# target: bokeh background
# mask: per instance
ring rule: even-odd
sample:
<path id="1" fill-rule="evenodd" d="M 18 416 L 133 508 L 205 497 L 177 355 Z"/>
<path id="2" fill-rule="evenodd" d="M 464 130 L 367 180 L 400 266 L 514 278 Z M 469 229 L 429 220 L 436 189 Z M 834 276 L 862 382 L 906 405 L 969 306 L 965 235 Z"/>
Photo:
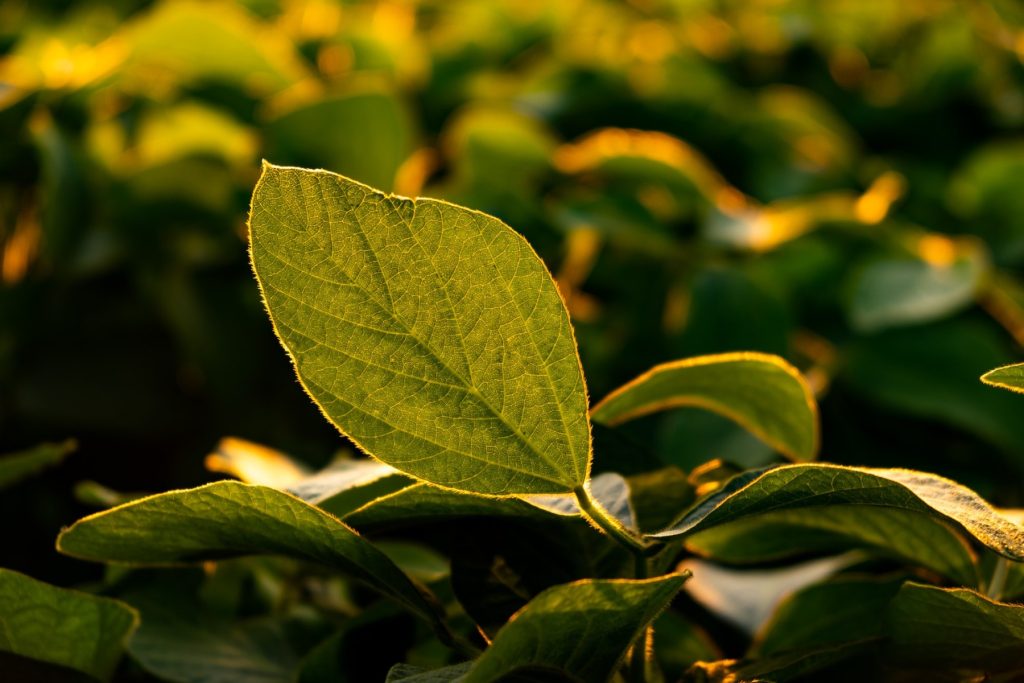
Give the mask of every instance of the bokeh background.
<path id="1" fill-rule="evenodd" d="M 345 445 L 302 392 L 266 318 L 247 262 L 245 220 L 260 161 L 330 169 L 398 194 L 440 197 L 499 216 L 529 239 L 556 275 L 574 320 L 591 396 L 596 399 L 656 363 L 702 353 L 747 349 L 783 354 L 806 372 L 821 400 L 824 459 L 840 463 L 913 467 L 951 475 L 1001 505 L 1024 505 L 1024 408 L 1018 398 L 980 385 L 981 372 L 1021 358 L 1024 322 L 1024 8 L 1018 2 L 954 0 L 542 0 L 338 2 L 319 0 L 0 2 L 0 452 L 74 437 L 79 449 L 62 465 L 0 497 L 0 564 L 62 585 L 100 575 L 100 568 L 60 557 L 51 549 L 58 529 L 91 510 L 73 493 L 83 480 L 125 491 L 161 491 L 211 480 L 202 461 L 222 436 L 234 435 L 279 448 L 316 467 Z M 646 418 L 624 428 L 639 469 L 659 460 L 689 469 L 715 457 L 743 466 L 772 462 L 777 456 L 722 418 L 683 410 Z"/>

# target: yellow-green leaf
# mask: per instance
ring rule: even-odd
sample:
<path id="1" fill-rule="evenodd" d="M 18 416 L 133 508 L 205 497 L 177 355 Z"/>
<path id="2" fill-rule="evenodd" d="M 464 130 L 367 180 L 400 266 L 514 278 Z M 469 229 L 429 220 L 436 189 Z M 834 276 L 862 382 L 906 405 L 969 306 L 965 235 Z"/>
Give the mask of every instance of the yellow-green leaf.
<path id="1" fill-rule="evenodd" d="M 1024 363 L 1019 363 L 1005 366 L 991 370 L 981 377 L 981 381 L 992 386 L 1003 388 L 1018 393 L 1024 393 Z"/>
<path id="2" fill-rule="evenodd" d="M 585 385 L 567 312 L 547 269 L 523 238 L 497 219 L 440 201 L 387 195 L 330 172 L 266 166 L 254 192 L 250 218 L 252 262 L 277 333 L 294 362 L 300 381 L 330 420 L 368 453 L 414 477 L 442 486 L 487 495 L 571 492 L 588 478 L 590 447 Z"/>
<path id="3" fill-rule="evenodd" d="M 697 357 L 658 365 L 610 394 L 592 409 L 592 419 L 600 424 L 613 425 L 657 411 L 678 407 L 700 407 L 730 418 L 791 459 L 803 461 L 814 459 L 818 448 L 818 423 L 817 406 L 810 388 L 797 370 L 778 356 L 752 352 L 738 352 Z"/>

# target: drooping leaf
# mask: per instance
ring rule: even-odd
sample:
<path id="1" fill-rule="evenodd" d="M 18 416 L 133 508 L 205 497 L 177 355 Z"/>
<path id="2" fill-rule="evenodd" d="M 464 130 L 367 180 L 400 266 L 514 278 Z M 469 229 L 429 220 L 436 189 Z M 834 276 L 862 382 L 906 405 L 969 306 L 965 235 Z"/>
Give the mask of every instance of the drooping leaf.
<path id="1" fill-rule="evenodd" d="M 991 370 L 981 377 L 981 381 L 992 386 L 1003 388 L 1018 393 L 1024 393 L 1024 363 L 1020 363 L 1001 367 Z"/>
<path id="2" fill-rule="evenodd" d="M 138 624 L 138 617 L 132 609 L 119 601 L 55 587 L 10 570 L 0 568 L 0 651 L 79 671 L 103 682 L 110 679 L 121 657 L 126 642 Z"/>
<path id="3" fill-rule="evenodd" d="M 437 613 L 417 587 L 379 550 L 350 528 L 325 512 L 286 493 L 274 489 L 231 481 L 222 481 L 197 488 L 151 496 L 84 518 L 62 532 L 56 546 L 63 553 L 84 559 L 122 563 L 155 565 L 199 561 L 251 554 L 278 554 L 319 563 L 348 573 L 431 621 L 436 621 Z"/>
<path id="4" fill-rule="evenodd" d="M 688 537 L 685 542 L 687 549 L 703 557 L 733 564 L 754 564 L 778 561 L 811 553 L 818 554 L 841 552 L 853 548 L 865 549 L 877 555 L 899 560 L 911 566 L 923 567 L 963 584 L 976 585 L 979 580 L 975 554 L 962 535 L 950 525 L 928 514 L 891 508 L 856 505 L 835 505 L 824 507 L 789 509 L 764 513 L 711 528 Z"/>
<path id="5" fill-rule="evenodd" d="M 77 444 L 73 441 L 66 441 L 61 443 L 52 443 L 43 444 L 24 451 L 0 456 L 0 489 L 9 487 L 24 479 L 28 478 L 47 468 L 58 464 L 69 454 L 75 450 Z"/>
<path id="6" fill-rule="evenodd" d="M 300 380 L 333 423 L 374 456 L 415 477 L 451 488 L 489 495 L 569 492 L 587 480 L 590 448 L 584 382 L 567 313 L 548 272 L 524 239 L 496 219 L 439 201 L 388 196 L 335 174 L 267 165 L 253 195 L 250 223 L 253 264 L 275 327 L 295 363 Z"/>
<path id="7" fill-rule="evenodd" d="M 659 365 L 610 394 L 592 409 L 594 422 L 613 425 L 656 411 L 683 406 L 702 407 L 732 419 L 793 460 L 809 460 L 815 457 L 818 446 L 818 426 L 817 407 L 812 392 L 798 371 L 781 358 L 768 354 L 741 352 L 699 357 Z"/>
<path id="8" fill-rule="evenodd" d="M 642 581 L 622 580 L 586 580 L 554 587 L 538 595 L 500 630 L 488 649 L 479 657 L 463 679 L 465 683 L 490 682 L 525 666 L 547 667 L 568 673 L 573 679 L 588 683 L 602 683 L 608 679 L 614 667 L 630 645 L 650 622 L 663 610 L 679 590 L 687 577 L 681 574 L 672 574 Z"/>
<path id="9" fill-rule="evenodd" d="M 992 601 L 968 589 L 946 589 L 910 582 L 906 582 L 892 601 L 886 615 L 887 651 L 894 661 L 929 669 L 958 671 L 965 680 L 979 675 L 1018 670 L 1024 658 L 1024 607 Z"/>
<path id="10" fill-rule="evenodd" d="M 786 515 L 785 523 L 814 528 L 816 520 L 845 509 L 862 510 L 876 518 L 890 511 L 901 519 L 908 519 L 907 513 L 914 513 L 952 525 L 999 554 L 1018 560 L 1024 559 L 1024 531 L 999 514 L 973 491 L 943 477 L 907 470 L 846 467 L 820 464 L 799 464 L 741 474 L 696 505 L 680 520 L 669 528 L 652 536 L 663 538 L 689 536 L 730 523 L 754 519 L 761 514 Z M 842 524 L 858 525 L 857 514 L 844 514 Z M 899 524 L 891 526 L 893 533 L 900 533 Z M 876 519 L 862 523 L 866 530 Z"/>

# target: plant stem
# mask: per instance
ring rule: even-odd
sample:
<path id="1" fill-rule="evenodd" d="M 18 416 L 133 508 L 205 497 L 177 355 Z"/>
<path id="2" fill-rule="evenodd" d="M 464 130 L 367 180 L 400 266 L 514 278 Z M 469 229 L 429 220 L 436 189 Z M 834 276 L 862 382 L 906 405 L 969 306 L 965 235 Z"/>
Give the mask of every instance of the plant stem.
<path id="1" fill-rule="evenodd" d="M 647 551 L 647 545 L 624 526 L 591 497 L 590 493 L 585 487 L 579 486 L 574 491 L 577 501 L 585 516 L 614 540 L 626 548 L 635 555 L 644 556 Z"/>
<path id="2" fill-rule="evenodd" d="M 992 575 L 989 581 L 986 593 L 988 597 L 994 600 L 1000 600 L 1004 591 L 1008 575 L 1009 565 L 1009 560 L 1001 556 L 996 559 L 996 563 L 993 569 Z"/>
<path id="3" fill-rule="evenodd" d="M 633 554 L 635 565 L 635 578 L 640 579 L 648 578 L 649 569 L 648 558 L 650 546 L 631 532 L 594 500 L 586 488 L 580 485 L 574 491 L 579 505 L 585 516 L 614 540 Z M 648 626 L 633 646 L 629 662 L 629 680 L 633 683 L 645 683 L 648 679 L 648 652 L 653 646 L 653 629 Z"/>

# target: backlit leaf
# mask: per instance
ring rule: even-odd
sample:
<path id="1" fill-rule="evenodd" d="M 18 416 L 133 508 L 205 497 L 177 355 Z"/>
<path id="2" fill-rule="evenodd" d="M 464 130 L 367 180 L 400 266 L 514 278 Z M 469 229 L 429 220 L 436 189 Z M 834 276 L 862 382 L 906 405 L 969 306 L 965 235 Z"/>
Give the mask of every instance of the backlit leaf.
<path id="1" fill-rule="evenodd" d="M 368 452 L 409 475 L 447 487 L 488 495 L 570 492 L 587 480 L 590 447 L 584 381 L 567 312 L 544 265 L 522 237 L 494 218 L 439 201 L 388 196 L 332 173 L 266 166 L 253 196 L 250 220 L 253 265 L 278 334 L 295 363 L 300 380 L 331 421 Z"/>
<path id="2" fill-rule="evenodd" d="M 999 367 L 988 372 L 981 377 L 981 381 L 992 386 L 1003 388 L 1018 393 L 1024 393 L 1024 363 Z"/>
<path id="3" fill-rule="evenodd" d="M 153 565 L 201 561 L 250 554 L 278 554 L 318 563 L 341 570 L 373 587 L 429 620 L 436 620 L 436 613 L 417 587 L 379 550 L 350 528 L 325 512 L 286 493 L 270 488 L 225 480 L 197 488 L 151 496 L 84 518 L 62 532 L 58 539 L 58 549 L 63 553 L 84 559 L 122 563 Z"/>
<path id="4" fill-rule="evenodd" d="M 742 352 L 698 357 L 659 365 L 610 394 L 593 408 L 592 417 L 595 422 L 612 425 L 664 409 L 687 406 L 702 407 L 732 419 L 793 460 L 813 460 L 818 448 L 818 421 L 816 404 L 812 393 L 798 371 L 779 357 L 762 353 Z"/>
<path id="5" fill-rule="evenodd" d="M 585 580 L 548 589 L 533 599 L 500 630 L 491 645 L 476 661 L 463 680 L 467 683 L 491 682 L 519 668 L 528 666 L 545 667 L 564 671 L 583 683 L 604 683 L 629 646 L 652 620 L 665 608 L 681 587 L 687 576 L 680 574 L 670 575 L 643 581 L 619 580 Z"/>
<path id="6" fill-rule="evenodd" d="M 125 643 L 138 624 L 138 618 L 133 610 L 119 601 L 55 587 L 10 570 L 0 569 L 0 651 L 79 671 L 99 680 L 109 680 L 120 660 Z"/>
<path id="7" fill-rule="evenodd" d="M 907 519 L 906 512 L 914 513 L 952 524 L 997 553 L 1016 560 L 1024 559 L 1024 531 L 998 513 L 973 491 L 942 477 L 908 470 L 858 468 L 819 464 L 784 465 L 765 471 L 753 471 L 739 475 L 699 503 L 670 528 L 652 536 L 663 538 L 689 536 L 730 523 L 748 520 L 767 514 L 776 515 L 793 512 L 785 521 L 802 527 L 804 519 L 814 529 L 815 521 L 847 508 L 863 511 L 877 517 L 890 510 L 902 519 Z M 858 515 L 853 514 L 844 516 L 844 524 L 857 525 Z M 873 518 L 863 522 L 865 528 L 880 522 Z M 897 526 L 891 532 L 900 533 Z"/>

